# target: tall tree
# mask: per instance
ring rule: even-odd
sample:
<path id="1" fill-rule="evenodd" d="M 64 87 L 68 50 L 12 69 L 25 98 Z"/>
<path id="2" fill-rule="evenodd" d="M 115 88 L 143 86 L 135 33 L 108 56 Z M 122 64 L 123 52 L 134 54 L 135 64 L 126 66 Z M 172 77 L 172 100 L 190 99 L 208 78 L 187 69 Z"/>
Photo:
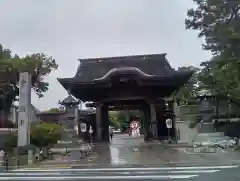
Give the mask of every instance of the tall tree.
<path id="1" fill-rule="evenodd" d="M 178 68 L 177 71 L 190 71 L 188 70 L 194 71 L 194 73 L 191 77 L 188 82 L 177 91 L 174 94 L 175 97 L 177 101 L 181 104 L 187 104 L 191 99 L 195 97 L 198 89 L 198 75 L 199 69 L 195 67 L 192 66 L 186 67 L 183 66 Z"/>
<path id="2" fill-rule="evenodd" d="M 187 13 L 187 18 L 185 22 L 187 30 L 188 29 L 198 30 L 199 34 L 198 34 L 200 38 L 205 38 L 205 43 L 202 48 L 212 52 L 213 57 L 210 61 L 202 63 L 203 68 L 199 75 L 200 85 L 201 87 L 209 90 L 215 94 L 219 95 L 233 99 L 239 99 L 240 83 L 240 63 L 239 65 L 240 55 L 240 0 L 192 0 L 197 4 L 196 8 L 189 9 Z"/>
<path id="3" fill-rule="evenodd" d="M 192 9 L 188 10 L 188 17 L 185 22 L 187 29 L 199 30 L 199 37 L 204 37 L 206 42 L 203 46 L 204 49 L 209 50 L 215 54 L 223 54 L 229 57 L 235 58 L 240 56 L 239 48 L 240 48 L 240 0 L 192 0 L 196 3 L 197 7 Z"/>
<path id="4" fill-rule="evenodd" d="M 44 77 L 51 73 L 53 70 L 58 68 L 58 66 L 53 58 L 46 55 L 42 53 L 36 53 L 22 57 L 20 57 L 17 55 L 12 55 L 11 50 L 4 48 L 0 43 L 0 66 L 1 72 L 0 79 L 6 79 L 5 81 L 3 80 L 0 81 L 0 110 L 8 111 L 13 101 L 17 98 L 19 90 L 19 84 L 18 86 L 19 77 L 19 73 L 25 71 L 29 72 L 32 76 L 32 87 L 33 89 L 39 97 L 42 97 L 43 95 L 48 89 L 49 83 L 44 81 Z"/>

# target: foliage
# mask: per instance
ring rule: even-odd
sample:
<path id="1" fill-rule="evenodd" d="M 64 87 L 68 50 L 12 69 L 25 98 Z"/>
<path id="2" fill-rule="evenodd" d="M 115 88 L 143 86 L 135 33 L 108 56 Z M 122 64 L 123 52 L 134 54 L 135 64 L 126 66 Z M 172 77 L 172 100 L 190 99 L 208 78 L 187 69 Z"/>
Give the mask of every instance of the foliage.
<path id="1" fill-rule="evenodd" d="M 11 150 L 13 148 L 17 147 L 17 135 L 15 134 L 10 134 L 8 137 L 8 138 L 4 144 L 4 145 L 7 150 Z"/>
<path id="2" fill-rule="evenodd" d="M 141 118 L 141 116 L 139 112 L 134 110 L 130 110 L 128 111 L 110 111 L 109 113 L 109 117 L 110 125 L 114 127 L 118 128 L 122 130 L 124 130 L 128 128 L 129 128 L 130 120 L 137 118 Z"/>
<path id="3" fill-rule="evenodd" d="M 19 73 L 27 71 L 32 75 L 32 87 L 33 89 L 39 97 L 42 97 L 44 92 L 47 92 L 49 84 L 44 81 L 44 77 L 51 73 L 53 70 L 58 68 L 58 66 L 53 58 L 46 55 L 42 53 L 36 53 L 22 57 L 20 57 L 17 55 L 12 55 L 11 50 L 4 48 L 0 43 L 0 68 L 5 74 L 4 78 L 8 80 L 4 82 L 1 80 L 0 87 L 0 102 L 2 102 L 4 97 L 5 102 L 4 102 L 6 110 L 10 110 L 9 109 L 12 103 L 17 98 L 18 94 L 18 89 Z M 0 109 L 4 109 L 1 106 Z M 1 78 L 2 79 L 3 75 Z"/>
<path id="4" fill-rule="evenodd" d="M 196 3 L 197 7 L 196 9 L 190 9 L 187 13 L 188 17 L 185 21 L 186 27 L 188 29 L 199 30 L 199 37 L 204 37 L 206 42 L 203 46 L 204 49 L 209 50 L 215 54 L 224 54 L 231 57 L 238 56 L 240 55 L 239 51 L 240 39 L 240 20 L 239 22 L 240 16 L 240 1 L 238 0 L 192 0 Z"/>
<path id="5" fill-rule="evenodd" d="M 187 30 L 188 29 L 198 30 L 199 34 L 199 37 L 205 37 L 205 43 L 202 47 L 206 50 L 210 50 L 213 54 L 213 57 L 210 61 L 202 63 L 203 68 L 199 76 L 200 85 L 204 88 L 210 90 L 213 94 L 218 94 L 225 97 L 227 96 L 232 98 L 235 97 L 239 98 L 240 82 L 240 54 L 239 50 L 240 46 L 240 1 L 236 0 L 229 1 L 227 0 L 193 0 L 197 5 L 196 9 L 191 9 L 187 12 L 188 17 L 185 22 Z"/>
<path id="6" fill-rule="evenodd" d="M 58 108 L 52 108 L 44 112 L 55 113 L 62 113 L 64 111 Z"/>
<path id="7" fill-rule="evenodd" d="M 121 124 L 118 119 L 117 116 L 116 111 L 110 111 L 109 114 L 109 118 L 110 126 L 114 127 L 115 128 L 120 129 L 121 128 Z"/>
<path id="8" fill-rule="evenodd" d="M 240 99 L 239 95 L 240 87 L 240 54 L 239 50 L 240 46 L 240 0 L 193 0 L 196 4 L 196 8 L 189 9 L 187 13 L 187 18 L 185 21 L 186 29 L 198 30 L 198 36 L 205 39 L 205 43 L 202 48 L 205 50 L 211 51 L 213 55 L 212 59 L 201 63 L 202 68 L 198 75 L 198 84 L 200 89 L 209 91 L 216 96 L 216 116 L 219 117 L 219 99 L 222 98 L 230 100 L 230 104 L 234 104 L 240 106 Z"/>
<path id="9" fill-rule="evenodd" d="M 56 124 L 47 124 L 43 123 L 35 126 L 31 131 L 31 144 L 32 144 L 39 147 L 45 147 L 49 145 L 52 145 L 57 143 L 57 140 L 59 140 L 61 135 L 61 129 L 60 125 Z"/>
<path id="10" fill-rule="evenodd" d="M 191 66 L 187 67 L 179 67 L 177 71 L 194 71 L 194 73 L 186 84 L 177 91 L 174 94 L 175 99 L 181 104 L 187 104 L 192 98 L 196 96 L 198 88 L 198 75 L 199 69 L 195 67 Z"/>
<path id="11" fill-rule="evenodd" d="M 31 129 L 30 140 L 31 144 L 41 148 L 49 146 L 57 143 L 57 140 L 59 140 L 61 135 L 61 129 L 60 125 L 56 124 L 47 124 L 43 123 L 45 124 L 39 124 L 35 126 Z M 17 146 L 17 135 L 13 134 L 9 136 L 5 143 L 5 146 L 9 149 L 13 148 Z"/>

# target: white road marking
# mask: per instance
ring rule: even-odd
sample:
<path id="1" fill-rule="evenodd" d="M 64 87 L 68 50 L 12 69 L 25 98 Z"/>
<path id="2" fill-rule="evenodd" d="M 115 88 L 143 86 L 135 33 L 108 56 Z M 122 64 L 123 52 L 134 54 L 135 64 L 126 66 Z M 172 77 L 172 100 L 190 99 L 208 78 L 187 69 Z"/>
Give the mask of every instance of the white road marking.
<path id="1" fill-rule="evenodd" d="M 131 176 L 127 175 L 129 176 L 63 176 L 55 177 L 51 176 L 43 177 L 0 177 L 0 180 L 81 180 L 79 179 L 86 180 L 93 180 L 91 179 L 98 180 L 113 180 L 132 179 L 175 179 L 184 178 L 186 179 L 198 176 L 199 175 L 147 175 L 135 176 Z"/>
<path id="2" fill-rule="evenodd" d="M 183 173 L 185 174 L 190 173 L 188 174 L 206 173 L 212 173 L 220 171 L 221 170 L 177 170 L 175 171 L 141 171 L 123 172 L 91 172 L 91 174 L 117 174 L 121 175 L 142 174 L 183 174 Z M 13 176 L 46 176 L 44 175 L 51 176 L 58 176 L 63 175 L 61 176 L 68 175 L 76 175 L 85 174 L 89 174 L 89 172 L 29 172 L 31 173 L 25 172 L 3 172 L 5 173 L 0 173 L 0 177 L 3 176 L 8 176 L 6 175 Z"/>
<path id="3" fill-rule="evenodd" d="M 192 166 L 184 167 L 186 166 L 178 167 L 151 167 L 147 168 L 139 167 L 140 168 L 131 167 L 129 168 L 123 167 L 99 168 L 74 168 L 68 169 L 70 168 L 62 169 L 41 169 L 17 169 L 12 171 L 19 172 L 26 171 L 26 170 L 30 172 L 54 172 L 79 171 L 89 172 L 94 171 L 137 171 L 156 170 L 189 170 L 206 169 L 223 169 L 232 168 L 236 168 L 240 165 L 228 165 L 226 166 L 198 166 L 190 167 Z"/>
<path id="4" fill-rule="evenodd" d="M 184 173 L 212 173 L 220 171 L 221 170 L 178 170 L 176 171 L 168 171 L 165 173 L 179 173 L 177 174 Z M 151 171 L 147 172 L 147 171 L 145 172 L 128 172 L 131 173 L 136 173 L 145 174 L 149 174 L 160 173 L 158 172 L 154 171 L 156 172 Z"/>

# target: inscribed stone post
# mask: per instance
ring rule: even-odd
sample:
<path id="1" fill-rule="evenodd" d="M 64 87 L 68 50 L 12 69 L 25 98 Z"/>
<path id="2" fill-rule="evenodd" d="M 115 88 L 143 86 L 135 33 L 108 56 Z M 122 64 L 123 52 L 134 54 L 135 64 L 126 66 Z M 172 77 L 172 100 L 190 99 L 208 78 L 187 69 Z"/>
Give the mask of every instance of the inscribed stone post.
<path id="1" fill-rule="evenodd" d="M 24 146 L 30 144 L 30 128 L 31 108 L 31 76 L 26 72 L 22 73 L 20 73 L 19 90 L 19 105 L 18 124 L 18 146 Z"/>

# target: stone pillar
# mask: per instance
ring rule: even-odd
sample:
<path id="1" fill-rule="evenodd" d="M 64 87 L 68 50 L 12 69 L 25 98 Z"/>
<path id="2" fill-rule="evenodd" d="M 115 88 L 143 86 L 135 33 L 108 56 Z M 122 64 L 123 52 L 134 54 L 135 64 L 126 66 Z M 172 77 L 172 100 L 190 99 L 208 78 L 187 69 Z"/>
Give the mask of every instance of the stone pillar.
<path id="1" fill-rule="evenodd" d="M 15 125 L 17 125 L 17 109 L 14 105 L 12 108 L 12 120 Z"/>
<path id="2" fill-rule="evenodd" d="M 75 130 L 77 135 L 79 135 L 79 131 L 81 130 L 78 130 L 79 126 L 79 117 L 78 112 L 79 114 L 78 107 L 77 105 L 74 110 L 74 130 Z"/>
<path id="3" fill-rule="evenodd" d="M 151 130 L 155 139 L 158 139 L 158 133 L 157 124 L 156 111 L 155 104 L 151 102 L 150 105 L 151 120 Z"/>
<path id="4" fill-rule="evenodd" d="M 180 108 L 176 102 L 174 100 L 173 105 L 174 118 L 173 123 L 174 125 L 173 126 L 175 129 L 175 141 L 178 142 L 176 141 L 180 140 L 180 132 L 179 128 L 177 124 L 178 121 L 181 121 L 181 117 Z"/>
<path id="5" fill-rule="evenodd" d="M 19 105 L 18 124 L 18 146 L 24 146 L 30 144 L 30 130 L 31 106 L 31 76 L 26 72 L 22 73 L 20 73 L 20 77 L 19 86 L 20 84 L 19 91 Z"/>
<path id="6" fill-rule="evenodd" d="M 96 140 L 98 141 L 102 141 L 102 113 L 101 104 L 98 103 L 96 106 L 96 129 L 97 135 L 95 136 L 97 136 Z"/>
<path id="7" fill-rule="evenodd" d="M 200 110 L 201 117 L 201 121 L 199 131 L 201 133 L 210 133 L 215 132 L 215 129 L 214 124 L 212 120 L 212 117 L 213 109 L 211 104 L 207 98 L 206 96 L 204 99 L 204 100 L 201 101 Z"/>
<path id="8" fill-rule="evenodd" d="M 28 150 L 28 164 L 30 165 L 35 163 L 35 157 L 33 151 L 34 150 Z"/>

